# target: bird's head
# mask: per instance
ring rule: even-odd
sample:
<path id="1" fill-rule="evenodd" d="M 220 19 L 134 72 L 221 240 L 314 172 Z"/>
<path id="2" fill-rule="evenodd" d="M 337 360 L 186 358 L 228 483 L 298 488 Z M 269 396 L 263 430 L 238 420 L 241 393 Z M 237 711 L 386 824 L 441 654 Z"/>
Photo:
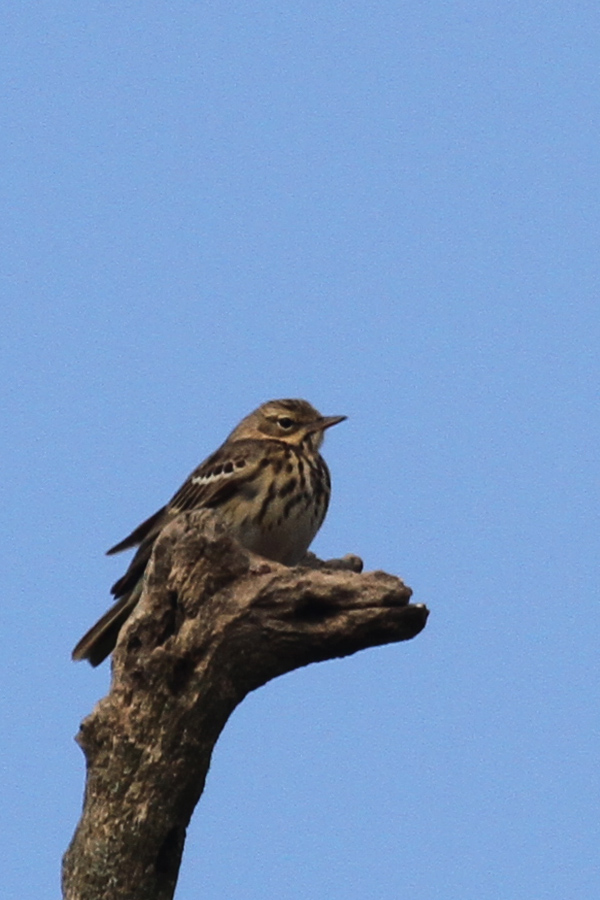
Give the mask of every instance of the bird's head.
<path id="1" fill-rule="evenodd" d="M 299 399 L 269 400 L 243 419 L 229 436 L 228 441 L 251 439 L 272 439 L 295 445 L 307 442 L 316 452 L 322 444 L 324 430 L 345 420 L 347 416 L 323 416 L 307 401 Z"/>

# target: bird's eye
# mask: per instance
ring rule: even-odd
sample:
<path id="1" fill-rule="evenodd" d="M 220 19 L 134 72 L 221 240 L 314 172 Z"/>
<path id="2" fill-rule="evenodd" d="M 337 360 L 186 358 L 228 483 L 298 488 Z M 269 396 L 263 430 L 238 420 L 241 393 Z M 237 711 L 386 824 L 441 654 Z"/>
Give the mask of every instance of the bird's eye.
<path id="1" fill-rule="evenodd" d="M 293 420 L 288 417 L 282 416 L 277 419 L 279 427 L 285 430 L 289 430 L 294 424 Z"/>

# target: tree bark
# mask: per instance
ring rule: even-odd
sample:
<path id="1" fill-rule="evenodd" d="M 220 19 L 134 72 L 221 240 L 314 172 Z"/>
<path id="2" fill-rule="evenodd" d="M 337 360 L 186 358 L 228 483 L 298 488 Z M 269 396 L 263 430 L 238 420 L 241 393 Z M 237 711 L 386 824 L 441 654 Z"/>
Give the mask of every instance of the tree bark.
<path id="1" fill-rule="evenodd" d="M 278 676 L 309 663 L 348 655 L 364 648 L 412 638 L 424 628 L 428 613 L 424 606 L 408 604 L 412 591 L 397 578 L 382 572 L 361 573 L 362 563 L 355 555 L 324 563 L 310 553 L 300 566 L 288 568 L 250 554 L 235 541 L 211 512 L 185 513 L 164 530 L 156 544 L 141 601 L 123 629 L 113 658 L 111 691 L 82 723 L 77 739 L 87 759 L 87 778 L 83 815 L 63 861 L 63 889 L 66 900 L 168 900 L 174 894 L 188 822 L 203 789 L 213 748 L 230 714 L 249 692 Z"/>

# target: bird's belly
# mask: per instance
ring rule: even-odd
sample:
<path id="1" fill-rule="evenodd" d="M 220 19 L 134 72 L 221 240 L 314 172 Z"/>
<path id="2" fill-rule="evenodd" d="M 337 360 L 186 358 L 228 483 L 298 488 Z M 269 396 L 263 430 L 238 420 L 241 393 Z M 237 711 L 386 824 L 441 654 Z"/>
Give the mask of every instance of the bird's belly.
<path id="1" fill-rule="evenodd" d="M 289 566 L 295 565 L 303 558 L 321 523 L 320 518 L 316 518 L 308 509 L 284 519 L 273 517 L 259 524 L 248 520 L 241 523 L 235 530 L 235 536 L 245 548 L 254 553 Z"/>

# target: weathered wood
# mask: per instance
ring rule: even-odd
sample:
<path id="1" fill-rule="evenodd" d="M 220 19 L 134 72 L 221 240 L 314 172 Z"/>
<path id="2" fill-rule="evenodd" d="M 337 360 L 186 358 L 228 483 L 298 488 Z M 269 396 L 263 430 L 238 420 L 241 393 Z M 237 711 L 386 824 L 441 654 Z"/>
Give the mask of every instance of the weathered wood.
<path id="1" fill-rule="evenodd" d="M 412 591 L 397 578 L 382 572 L 361 573 L 362 561 L 352 556 L 324 564 L 310 553 L 305 564 L 290 569 L 251 555 L 236 543 L 213 514 L 203 511 L 184 514 L 164 530 L 156 544 L 141 601 L 123 630 L 114 654 L 111 690 L 82 724 L 78 739 L 87 760 L 87 783 L 82 817 L 63 862 L 63 887 L 66 900 L 168 900 L 174 894 L 188 822 L 203 789 L 213 748 L 230 714 L 249 692 L 275 677 L 312 662 L 348 655 L 364 648 L 412 638 L 424 628 L 428 613 L 426 607 L 408 604 Z"/>

